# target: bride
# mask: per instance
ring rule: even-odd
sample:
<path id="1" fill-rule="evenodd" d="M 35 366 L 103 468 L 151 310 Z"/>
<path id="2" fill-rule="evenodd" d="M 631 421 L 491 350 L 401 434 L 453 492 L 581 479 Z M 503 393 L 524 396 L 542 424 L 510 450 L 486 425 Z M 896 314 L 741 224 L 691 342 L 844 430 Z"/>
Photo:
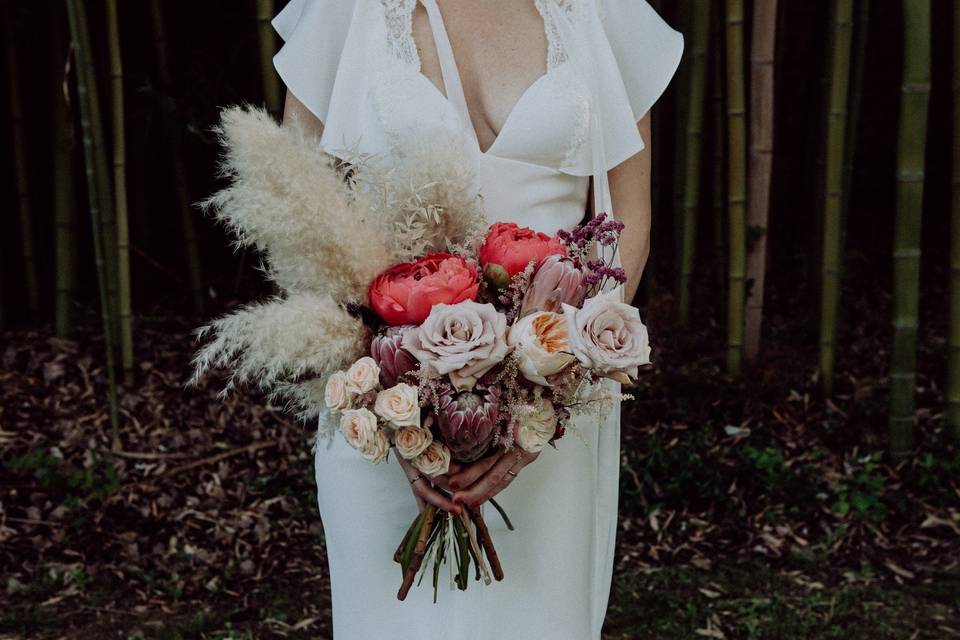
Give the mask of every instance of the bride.
<path id="1" fill-rule="evenodd" d="M 345 147 L 403 162 L 403 148 L 438 128 L 466 136 L 465 159 L 472 166 L 488 221 L 508 221 L 549 233 L 576 225 L 593 210 L 606 210 L 625 223 L 619 249 L 627 273 L 626 300 L 634 295 L 648 254 L 650 222 L 650 108 L 663 92 L 679 63 L 684 40 L 643 0 L 291 0 L 271 23 L 285 42 L 273 61 L 288 90 L 282 122 L 317 136 L 320 146 L 332 155 Z M 576 417 L 573 435 L 537 455 L 510 452 L 451 469 L 446 476 L 428 479 L 392 455 L 389 464 L 370 466 L 340 438 L 318 438 L 316 478 L 331 579 L 334 637 L 338 640 L 447 638 L 451 639 L 582 640 L 599 638 L 610 590 L 617 519 L 620 411 Z M 509 532 L 495 513 L 484 514 L 508 575 L 502 583 L 442 593 L 434 605 L 432 589 L 414 589 L 403 603 L 395 598 L 400 573 L 390 554 L 416 512 L 427 502 L 454 513 L 464 505 L 482 505 L 495 496 L 511 517 L 518 532 Z"/>

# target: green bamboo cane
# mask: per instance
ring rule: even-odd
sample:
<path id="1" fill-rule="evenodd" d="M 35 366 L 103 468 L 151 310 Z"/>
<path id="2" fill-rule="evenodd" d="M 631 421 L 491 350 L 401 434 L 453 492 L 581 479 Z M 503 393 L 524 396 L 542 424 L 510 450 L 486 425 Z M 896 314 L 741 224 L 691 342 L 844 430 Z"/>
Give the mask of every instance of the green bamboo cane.
<path id="1" fill-rule="evenodd" d="M 129 250 L 128 206 L 126 184 L 126 157 L 122 54 L 121 54 L 117 0 L 106 0 L 107 33 L 110 63 L 113 128 L 113 168 L 114 202 L 116 222 L 116 243 L 119 329 L 121 362 L 125 384 L 133 384 L 133 342 L 131 288 Z"/>
<path id="2" fill-rule="evenodd" d="M 894 336 L 891 371 L 890 447 L 894 460 L 902 460 L 912 450 L 912 431 L 914 420 L 916 345 L 918 322 L 918 297 L 921 249 L 921 229 L 925 150 L 930 83 L 930 0 L 905 0 L 903 4 L 904 56 L 898 135 L 897 186 L 896 220 L 894 234 L 894 314 L 893 318 Z"/>
<path id="3" fill-rule="evenodd" d="M 707 79 L 706 58 L 710 32 L 710 2 L 698 2 L 693 9 L 693 47 L 690 60 L 690 81 L 688 97 L 686 148 L 685 152 L 686 166 L 683 193 L 683 208 L 681 228 L 680 274 L 678 289 L 678 304 L 681 323 L 685 325 L 689 323 L 690 297 L 690 283 L 693 271 L 700 195 L 700 174 L 704 120 L 705 99 Z"/>
<path id="4" fill-rule="evenodd" d="M 845 142 L 843 202 L 843 218 L 842 229 L 845 238 L 847 229 L 846 221 L 848 217 L 857 149 L 857 134 L 859 125 L 862 99 L 862 92 L 866 63 L 866 50 L 868 39 L 870 6 L 872 0 L 859 0 L 854 21 L 853 60 L 852 64 L 850 93 Z"/>
<path id="5" fill-rule="evenodd" d="M 713 121 L 711 195 L 712 203 L 711 220 L 713 228 L 715 274 L 716 286 L 722 300 L 725 296 L 727 282 L 721 266 L 726 264 L 724 215 L 725 191 L 725 148 L 726 132 L 725 128 L 723 91 L 725 83 L 723 63 L 724 35 L 724 26 L 720 20 L 711 20 L 712 46 L 714 53 L 711 57 L 711 81 L 712 85 L 711 110 Z"/>
<path id="6" fill-rule="evenodd" d="M 114 362 L 114 337 L 108 299 L 108 289 L 100 214 L 100 209 L 103 198 L 97 193 L 102 183 L 95 174 L 98 166 L 95 159 L 97 146 L 102 148 L 102 131 L 95 124 L 95 118 L 99 117 L 98 93 L 95 83 L 89 84 L 88 80 L 95 77 L 84 6 L 80 0 L 65 0 L 77 67 L 77 91 L 80 114 L 80 122 L 83 139 L 84 161 L 97 275 L 105 346 L 110 406 L 109 411 L 114 443 L 119 440 L 116 376 Z"/>
<path id="7" fill-rule="evenodd" d="M 280 84 L 272 59 L 276 51 L 276 38 L 271 23 L 275 8 L 275 0 L 256 0 L 256 13 L 259 51 L 264 94 L 267 108 L 275 117 L 280 118 L 282 107 Z"/>
<path id="8" fill-rule="evenodd" d="M 946 419 L 956 437 L 960 438 L 960 8 L 955 3 L 953 10 L 953 118 L 952 196 L 950 255 L 951 275 L 950 300 L 948 379 L 946 393 Z"/>
<path id="9" fill-rule="evenodd" d="M 55 311 L 55 332 L 60 337 L 67 337 L 72 333 L 74 318 L 74 300 L 78 267 L 77 238 L 78 214 L 76 204 L 76 134 L 72 115 L 69 105 L 69 95 L 67 83 L 69 74 L 69 36 L 64 32 L 63 15 L 56 12 L 52 17 L 54 47 L 51 91 L 54 147 L 53 152 L 55 276 L 56 280 Z"/>
<path id="10" fill-rule="evenodd" d="M 181 222 L 194 313 L 199 315 L 203 313 L 204 304 L 203 285 L 199 245 L 194 213 L 189 194 L 187 173 L 183 157 L 180 131 L 174 123 L 170 94 L 172 83 L 169 60 L 167 56 L 168 46 L 163 9 L 160 0 L 152 0 L 150 5 L 157 63 L 161 89 L 165 95 L 165 99 L 161 114 L 173 170 L 173 187 Z"/>
<path id="11" fill-rule="evenodd" d="M 837 328 L 840 298 L 840 266 L 842 259 L 842 218 L 845 153 L 844 149 L 850 72 L 851 38 L 853 7 L 853 0 L 835 0 L 832 21 L 832 44 L 825 163 L 823 217 L 819 373 L 822 390 L 827 396 L 833 392 Z"/>
<path id="12" fill-rule="evenodd" d="M 774 147 L 774 85 L 776 32 L 778 0 L 766 0 L 754 5 L 752 21 L 751 61 L 750 158 L 750 180 L 748 192 L 747 223 L 752 240 L 749 244 L 747 260 L 747 279 L 751 284 L 746 303 L 744 352 L 748 361 L 754 361 L 759 353 L 762 326 L 767 250 L 767 232 L 770 210 L 770 192 Z"/>
<path id="13" fill-rule="evenodd" d="M 17 207 L 19 219 L 20 255 L 24 276 L 28 310 L 32 320 L 38 320 L 40 313 L 40 297 L 39 280 L 34 245 L 32 207 L 28 173 L 25 138 L 27 134 L 23 111 L 23 94 L 21 88 L 21 67 L 14 26 L 13 6 L 8 6 L 4 16 L 4 36 L 6 47 L 9 112 L 11 131 L 11 139 Z"/>
<path id="14" fill-rule="evenodd" d="M 746 232 L 745 208 L 746 192 L 746 145 L 743 10 L 743 0 L 728 0 L 726 18 L 727 76 L 727 88 L 728 152 L 729 156 L 728 173 L 729 248 L 727 350 L 727 370 L 730 375 L 740 376 L 742 368 L 745 294 Z"/>

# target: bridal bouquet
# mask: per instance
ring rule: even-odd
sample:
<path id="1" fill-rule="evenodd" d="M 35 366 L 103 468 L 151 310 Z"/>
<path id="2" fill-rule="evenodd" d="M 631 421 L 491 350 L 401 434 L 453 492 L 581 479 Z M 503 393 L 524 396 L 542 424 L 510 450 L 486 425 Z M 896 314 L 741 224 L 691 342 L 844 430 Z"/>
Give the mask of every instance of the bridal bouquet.
<path id="1" fill-rule="evenodd" d="M 628 383 L 649 360 L 648 335 L 636 309 L 622 301 L 623 270 L 600 255 L 615 255 L 622 224 L 601 214 L 574 229 L 552 236 L 506 222 L 487 226 L 477 197 L 471 194 L 472 177 L 452 141 L 429 141 L 386 169 L 373 159 L 355 154 L 347 167 L 332 161 L 294 129 L 278 127 L 261 109 L 227 109 L 217 130 L 226 149 L 221 168 L 232 183 L 202 204 L 235 232 L 240 245 L 255 245 L 265 256 L 264 269 L 284 293 L 268 302 L 240 309 L 199 331 L 212 337 L 196 357 L 196 380 L 212 365 L 232 371 L 226 391 L 238 383 L 254 381 L 307 418 L 324 413 L 358 454 L 372 463 L 384 462 L 392 452 L 428 477 L 446 474 L 452 461 L 469 464 L 501 448 L 537 452 L 562 437 L 572 415 L 587 406 L 621 398 L 598 383 L 605 378 Z M 428 505 L 414 520 L 395 553 L 403 577 L 398 596 L 402 601 L 418 576 L 431 574 L 435 596 L 442 564 L 449 563 L 457 587 L 467 589 L 471 565 L 487 584 L 504 575 L 489 531 L 479 510 L 467 508 L 457 516 Z"/>

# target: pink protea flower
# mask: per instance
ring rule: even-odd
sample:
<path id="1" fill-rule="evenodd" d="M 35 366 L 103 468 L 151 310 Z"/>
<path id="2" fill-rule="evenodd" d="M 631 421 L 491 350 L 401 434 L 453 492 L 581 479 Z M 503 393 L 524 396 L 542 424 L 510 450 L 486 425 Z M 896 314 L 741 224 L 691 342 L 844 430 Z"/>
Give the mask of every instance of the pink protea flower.
<path id="1" fill-rule="evenodd" d="M 483 389 L 478 386 L 472 391 L 451 394 L 441 397 L 436 410 L 438 428 L 442 439 L 451 451 L 454 459 L 459 462 L 466 463 L 473 462 L 484 455 L 492 443 L 497 430 L 500 408 L 499 404 L 500 396 L 498 388 L 494 387 Z"/>
<path id="2" fill-rule="evenodd" d="M 371 355 L 380 367 L 380 379 L 384 389 L 395 385 L 400 376 L 414 369 L 417 365 L 417 359 L 401 346 L 403 335 L 406 331 L 417 328 L 412 325 L 390 326 L 384 331 L 376 335 L 371 342 Z"/>
<path id="3" fill-rule="evenodd" d="M 558 255 L 552 255 L 545 258 L 533 276 L 521 307 L 520 317 L 539 311 L 560 312 L 563 303 L 577 308 L 581 305 L 589 289 L 589 285 L 584 278 L 584 272 L 569 258 Z"/>

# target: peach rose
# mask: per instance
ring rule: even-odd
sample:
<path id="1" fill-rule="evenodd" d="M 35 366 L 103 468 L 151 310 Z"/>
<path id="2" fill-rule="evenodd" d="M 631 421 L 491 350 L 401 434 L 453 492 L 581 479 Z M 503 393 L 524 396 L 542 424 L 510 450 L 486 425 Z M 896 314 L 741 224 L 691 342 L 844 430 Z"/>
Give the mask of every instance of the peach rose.
<path id="1" fill-rule="evenodd" d="M 376 388 L 379 382 L 379 376 L 380 372 L 379 367 L 373 357 L 365 356 L 356 361 L 346 372 L 346 386 L 351 392 L 359 394 L 366 393 Z"/>
<path id="2" fill-rule="evenodd" d="M 374 406 L 375 413 L 396 428 L 416 426 L 420 426 L 420 407 L 418 399 L 418 388 L 408 384 L 400 383 L 388 389 L 380 391 L 377 395 Z"/>
<path id="3" fill-rule="evenodd" d="M 426 475 L 432 477 L 444 474 L 448 472 L 451 459 L 451 454 L 448 448 L 438 441 L 433 441 L 419 456 L 412 460 L 412 464 L 417 470 Z"/>
<path id="4" fill-rule="evenodd" d="M 410 426 L 402 428 L 395 432 L 394 437 L 394 444 L 399 455 L 403 458 L 409 460 L 413 460 L 422 454 L 433 441 L 431 430 L 418 427 Z"/>
<path id="5" fill-rule="evenodd" d="M 531 453 L 536 453 L 540 451 L 553 439 L 558 422 L 554 406 L 549 400 L 542 398 L 516 418 L 514 435 L 516 444 L 524 451 Z"/>
<path id="6" fill-rule="evenodd" d="M 325 387 L 324 396 L 325 403 L 327 408 L 336 411 L 341 411 L 350 407 L 352 400 L 352 395 L 348 388 L 346 374 L 342 371 L 337 371 L 329 377 Z"/>
<path id="7" fill-rule="evenodd" d="M 562 314 L 547 312 L 539 312 L 524 317 L 517 321 L 510 329 L 507 342 L 513 347 L 518 359 L 520 371 L 527 380 L 545 386 L 551 386 L 546 377 L 556 374 L 577 361 L 569 351 L 567 321 Z"/>

